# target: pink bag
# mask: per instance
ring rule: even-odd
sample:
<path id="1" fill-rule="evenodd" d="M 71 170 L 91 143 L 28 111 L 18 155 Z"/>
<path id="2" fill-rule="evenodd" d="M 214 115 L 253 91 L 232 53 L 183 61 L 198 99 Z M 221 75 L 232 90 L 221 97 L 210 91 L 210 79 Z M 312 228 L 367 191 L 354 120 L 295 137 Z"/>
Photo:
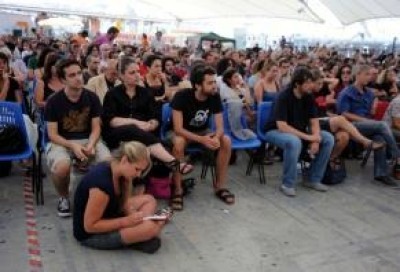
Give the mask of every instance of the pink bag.
<path id="1" fill-rule="evenodd" d="M 152 195 L 156 198 L 163 199 L 170 199 L 171 195 L 171 178 L 167 176 L 168 177 L 157 178 L 159 177 L 150 177 L 149 179 L 149 183 L 147 187 L 147 193 L 151 194 Z"/>

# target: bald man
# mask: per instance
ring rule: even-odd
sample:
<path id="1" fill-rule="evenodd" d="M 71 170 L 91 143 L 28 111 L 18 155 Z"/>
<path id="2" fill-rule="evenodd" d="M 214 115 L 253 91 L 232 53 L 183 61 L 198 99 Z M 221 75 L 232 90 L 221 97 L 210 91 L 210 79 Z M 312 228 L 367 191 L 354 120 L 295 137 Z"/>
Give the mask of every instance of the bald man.
<path id="1" fill-rule="evenodd" d="M 90 79 L 87 83 L 86 88 L 96 93 L 100 100 L 101 104 L 103 104 L 103 101 L 105 96 L 107 92 L 113 88 L 121 83 L 118 79 L 117 65 L 118 61 L 113 59 L 108 59 L 110 60 L 107 60 L 105 68 L 103 73 Z"/>

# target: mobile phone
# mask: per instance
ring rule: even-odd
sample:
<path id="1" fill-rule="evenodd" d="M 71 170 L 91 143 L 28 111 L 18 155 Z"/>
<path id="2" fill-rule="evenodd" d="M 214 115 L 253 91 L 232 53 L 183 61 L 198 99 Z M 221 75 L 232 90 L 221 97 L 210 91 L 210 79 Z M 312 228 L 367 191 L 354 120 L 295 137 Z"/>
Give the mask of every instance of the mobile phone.
<path id="1" fill-rule="evenodd" d="M 148 216 L 143 218 L 143 220 L 148 220 L 159 221 L 163 221 L 167 220 L 167 215 L 151 215 L 153 216 Z"/>

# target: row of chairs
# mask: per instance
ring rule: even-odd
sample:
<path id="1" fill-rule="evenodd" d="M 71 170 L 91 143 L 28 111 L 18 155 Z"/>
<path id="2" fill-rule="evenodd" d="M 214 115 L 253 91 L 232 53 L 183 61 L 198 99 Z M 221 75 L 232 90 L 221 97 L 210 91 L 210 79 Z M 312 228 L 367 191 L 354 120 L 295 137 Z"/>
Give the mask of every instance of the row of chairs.
<path id="1" fill-rule="evenodd" d="M 24 148 L 19 153 L 7 154 L 0 154 L 0 161 L 11 161 L 32 160 L 32 169 L 31 173 L 32 185 L 32 190 L 35 195 L 36 202 L 38 203 L 43 200 L 43 190 L 39 175 L 40 171 L 38 171 L 37 160 L 36 153 L 35 152 L 36 148 L 30 145 L 26 127 L 24 121 L 22 105 L 18 103 L 8 102 L 2 101 L 0 104 L 0 126 L 13 125 L 17 127 L 23 137 L 24 141 Z"/>
<path id="2" fill-rule="evenodd" d="M 22 106 L 18 103 L 4 102 L 0 102 L 0 125 L 12 124 L 17 125 L 25 140 L 25 147 L 23 151 L 18 154 L 0 154 L 0 161 L 14 161 L 26 159 L 32 159 L 33 164 L 32 175 L 32 187 L 37 204 L 44 204 L 43 185 L 43 179 L 42 175 L 43 171 L 43 154 L 46 148 L 48 141 L 47 131 L 45 123 L 43 119 L 43 113 L 37 114 L 37 120 L 39 132 L 39 142 L 37 147 L 30 146 L 23 116 Z M 264 170 L 264 166 L 261 159 L 257 161 L 255 155 L 259 149 L 263 147 L 263 143 L 266 142 L 263 131 L 263 127 L 271 113 L 271 102 L 265 102 L 258 105 L 257 116 L 257 126 L 256 133 L 259 138 L 247 140 L 240 140 L 234 137 L 229 125 L 227 111 L 225 108 L 223 116 L 224 120 L 224 133 L 229 136 L 232 142 L 232 150 L 245 150 L 249 156 L 249 160 L 246 170 L 246 175 L 251 175 L 254 164 L 257 163 L 259 175 L 260 183 L 265 184 L 266 182 Z M 165 141 L 167 137 L 167 133 L 171 125 L 172 109 L 168 103 L 163 105 L 162 112 L 162 119 L 160 131 L 161 140 Z M 211 168 L 211 174 L 215 179 L 215 163 L 209 159 L 213 156 L 205 156 L 203 162 L 201 177 L 204 179 L 207 173 L 208 168 Z M 190 145 L 186 150 L 188 154 L 199 153 L 205 153 L 205 151 L 200 145 Z M 242 118 L 243 127 L 247 127 L 244 114 Z"/>

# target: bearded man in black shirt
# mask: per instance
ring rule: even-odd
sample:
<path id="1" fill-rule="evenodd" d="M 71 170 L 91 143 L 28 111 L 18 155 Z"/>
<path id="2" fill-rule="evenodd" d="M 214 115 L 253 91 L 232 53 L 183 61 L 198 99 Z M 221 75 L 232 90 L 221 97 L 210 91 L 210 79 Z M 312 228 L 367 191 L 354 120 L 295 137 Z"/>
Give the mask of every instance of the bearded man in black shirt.
<path id="1" fill-rule="evenodd" d="M 207 149 L 217 152 L 216 165 L 216 178 L 213 182 L 215 193 L 217 197 L 227 204 L 233 204 L 235 200 L 235 196 L 225 187 L 227 175 L 227 171 L 231 152 L 231 143 L 230 138 L 224 135 L 224 130 L 222 110 L 222 104 L 220 96 L 217 92 L 216 83 L 216 71 L 211 67 L 200 65 L 193 69 L 191 76 L 191 81 L 194 88 L 181 91 L 176 94 L 171 104 L 173 111 L 173 126 L 174 130 L 173 141 L 173 153 L 176 158 L 181 159 L 184 157 L 184 151 L 187 145 L 191 143 L 199 144 Z M 175 172 L 174 177 L 175 189 L 171 201 L 171 205 L 174 210 L 183 210 L 182 183 L 181 175 Z M 214 133 L 209 130 L 209 123 L 213 115 L 216 128 Z"/>

